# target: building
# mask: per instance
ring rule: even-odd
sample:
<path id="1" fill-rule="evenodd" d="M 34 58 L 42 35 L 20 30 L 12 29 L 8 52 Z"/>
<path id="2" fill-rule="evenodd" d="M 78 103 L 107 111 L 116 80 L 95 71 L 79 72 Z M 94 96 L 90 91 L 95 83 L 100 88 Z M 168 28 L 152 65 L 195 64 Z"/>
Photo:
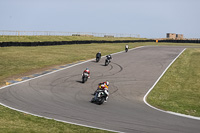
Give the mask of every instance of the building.
<path id="1" fill-rule="evenodd" d="M 167 38 L 170 39 L 176 39 L 176 34 L 174 33 L 167 33 Z"/>
<path id="2" fill-rule="evenodd" d="M 166 36 L 166 38 L 171 39 L 183 39 L 183 34 L 169 33 L 167 33 Z"/>
<path id="3" fill-rule="evenodd" d="M 176 34 L 176 39 L 183 39 L 183 34 Z"/>

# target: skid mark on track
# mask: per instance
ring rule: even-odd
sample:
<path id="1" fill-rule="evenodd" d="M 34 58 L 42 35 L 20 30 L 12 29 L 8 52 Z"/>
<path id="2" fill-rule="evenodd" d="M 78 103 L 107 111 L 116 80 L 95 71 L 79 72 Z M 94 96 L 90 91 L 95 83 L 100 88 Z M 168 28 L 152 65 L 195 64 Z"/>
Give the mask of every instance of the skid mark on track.
<path id="1" fill-rule="evenodd" d="M 106 74 L 106 75 L 104 75 L 106 77 L 115 75 L 121 72 L 121 71 L 123 71 L 123 67 L 120 65 L 116 63 L 114 63 L 114 62 L 111 64 L 110 65 L 112 65 L 113 68 L 116 68 L 112 64 L 113 64 L 116 66 L 120 69 L 116 72 L 112 73 L 112 71 L 111 71 L 112 69 L 110 71 L 106 72 L 107 73 L 110 72 L 111 74 Z M 115 70 L 115 69 L 114 70 Z"/>
<path id="2" fill-rule="evenodd" d="M 112 64 L 108 65 L 110 66 L 109 72 L 110 71 L 113 69 L 113 65 Z"/>
<path id="3" fill-rule="evenodd" d="M 114 74 L 114 75 L 121 72 L 122 70 L 123 72 L 123 67 L 120 65 L 116 63 L 112 63 L 116 65 L 121 69 L 118 71 L 118 72 Z"/>

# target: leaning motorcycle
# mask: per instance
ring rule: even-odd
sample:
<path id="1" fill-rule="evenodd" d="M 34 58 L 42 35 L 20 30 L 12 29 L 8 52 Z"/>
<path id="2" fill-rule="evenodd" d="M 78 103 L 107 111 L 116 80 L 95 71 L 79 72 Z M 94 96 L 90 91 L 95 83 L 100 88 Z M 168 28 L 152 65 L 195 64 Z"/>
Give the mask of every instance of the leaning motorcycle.
<path id="1" fill-rule="evenodd" d="M 96 62 L 99 62 L 101 57 L 96 57 Z"/>
<path id="2" fill-rule="evenodd" d="M 91 102 L 94 103 L 98 104 L 99 105 L 103 104 L 106 98 L 106 95 L 104 91 L 102 90 L 98 90 L 96 93 L 94 98 L 92 98 Z"/>
<path id="3" fill-rule="evenodd" d="M 109 58 L 108 60 L 107 58 L 105 61 L 105 66 L 107 66 L 110 62 Z"/>
<path id="4" fill-rule="evenodd" d="M 82 76 L 82 83 L 85 83 L 87 81 L 89 74 L 87 73 L 83 73 Z"/>
<path id="5" fill-rule="evenodd" d="M 125 48 L 125 52 L 128 52 L 128 48 Z"/>

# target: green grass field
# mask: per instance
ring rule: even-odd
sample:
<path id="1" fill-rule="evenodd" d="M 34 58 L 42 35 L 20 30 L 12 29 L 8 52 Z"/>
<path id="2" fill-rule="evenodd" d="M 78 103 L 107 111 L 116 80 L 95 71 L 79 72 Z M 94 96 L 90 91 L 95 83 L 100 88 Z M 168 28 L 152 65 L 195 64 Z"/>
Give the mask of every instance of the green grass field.
<path id="1" fill-rule="evenodd" d="M 73 45 L 51 46 L 25 47 L 0 47 L 0 77 L 1 85 L 5 85 L 5 81 L 18 78 L 32 74 L 58 66 L 67 64 L 81 60 L 85 60 L 95 58 L 95 54 L 100 51 L 104 55 L 124 50 L 125 44 L 89 44 Z M 200 74 L 197 70 L 200 63 L 197 58 L 200 58 L 200 49 L 189 49 L 176 61 L 172 67 L 177 64 L 175 68 L 169 69 L 169 71 L 179 71 L 185 75 L 185 76 L 174 75 L 174 72 L 171 73 L 167 72 L 162 79 L 164 83 L 160 82 L 152 92 L 148 98 L 148 102 L 154 106 L 165 109 L 171 107 L 171 103 L 166 102 L 174 102 L 173 110 L 176 112 L 183 112 L 180 110 L 187 110 L 191 115 L 200 116 L 199 111 L 200 102 L 200 95 L 198 78 Z M 5 107 L 0 106 L 0 132 L 11 133 L 9 132 L 21 133 L 25 133 L 29 132 L 33 133 L 38 132 L 54 132 L 58 133 L 63 132 L 107 132 L 105 131 L 99 130 L 78 126 L 73 125 L 37 117 L 14 111 Z M 130 43 L 129 45 L 131 49 L 138 46 L 147 45 L 196 45 L 200 46 L 200 44 L 190 44 L 160 43 Z M 173 90 L 176 90 L 174 98 L 166 98 L 173 93 L 167 90 L 172 86 L 174 86 Z M 168 79 L 165 82 L 164 77 L 174 77 L 174 79 L 178 79 L 179 85 L 173 82 Z M 157 106 L 157 102 L 162 98 L 169 99 L 160 103 L 164 105 L 169 104 L 165 108 L 159 104 Z M 183 89 L 187 91 L 183 91 L 182 87 L 184 87 L 185 81 L 190 81 L 186 88 Z M 161 92 L 162 84 L 166 84 L 165 92 Z M 197 69 L 190 71 L 193 72 L 189 75 L 185 73 L 194 68 L 197 68 Z M 178 98 L 183 96 L 183 94 L 187 96 L 181 100 Z M 183 101 L 178 106 L 179 102 L 175 104 L 174 100 L 175 101 Z M 183 66 L 187 66 L 184 70 L 179 68 Z M 168 94 L 168 96 L 164 95 L 164 97 L 161 93 Z M 187 65 L 184 64 L 187 59 Z M 193 67 L 192 64 L 197 64 Z M 195 108 L 190 108 L 191 105 Z M 182 62 L 183 64 L 179 63 L 178 61 Z M 199 113 L 191 113 L 192 112 L 197 112 Z M 193 104 L 197 104 L 194 107 Z M 175 108 L 181 106 L 181 108 Z M 190 101 L 189 99 L 194 99 Z"/>

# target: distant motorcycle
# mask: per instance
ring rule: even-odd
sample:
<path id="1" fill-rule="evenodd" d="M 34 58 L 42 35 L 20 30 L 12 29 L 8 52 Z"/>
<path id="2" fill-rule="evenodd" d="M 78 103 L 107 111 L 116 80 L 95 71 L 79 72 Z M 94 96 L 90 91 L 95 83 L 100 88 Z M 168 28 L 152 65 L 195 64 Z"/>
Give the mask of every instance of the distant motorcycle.
<path id="1" fill-rule="evenodd" d="M 125 52 L 128 52 L 128 48 L 125 48 Z"/>
<path id="2" fill-rule="evenodd" d="M 99 62 L 101 57 L 96 57 L 96 62 Z"/>
<path id="3" fill-rule="evenodd" d="M 95 103 L 99 105 L 103 104 L 106 98 L 106 94 L 105 94 L 104 90 L 97 90 L 95 94 L 95 98 L 94 96 L 91 101 L 93 103 Z"/>
<path id="4" fill-rule="evenodd" d="M 107 55 L 105 61 L 105 66 L 106 66 L 112 61 L 109 61 L 113 58 L 112 57 L 111 55 Z"/>
<path id="5" fill-rule="evenodd" d="M 108 60 L 107 58 L 105 61 L 105 66 L 109 66 L 108 65 L 110 62 L 109 58 Z"/>
<path id="6" fill-rule="evenodd" d="M 83 73 L 82 76 L 82 83 L 85 83 L 87 81 L 89 74 L 87 73 Z"/>
<path id="7" fill-rule="evenodd" d="M 96 62 L 99 62 L 101 58 L 101 52 L 98 52 L 96 55 Z"/>

